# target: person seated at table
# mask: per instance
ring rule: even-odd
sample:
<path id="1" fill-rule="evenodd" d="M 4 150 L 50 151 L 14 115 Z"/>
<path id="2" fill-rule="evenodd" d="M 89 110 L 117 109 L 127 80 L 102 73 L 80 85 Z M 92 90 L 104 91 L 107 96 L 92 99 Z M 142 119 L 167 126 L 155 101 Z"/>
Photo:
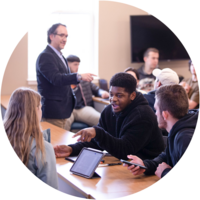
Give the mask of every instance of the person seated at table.
<path id="1" fill-rule="evenodd" d="M 103 150 L 105 150 L 112 155 L 120 159 L 126 159 L 128 154 L 135 154 L 142 158 L 153 158 L 160 154 L 164 149 L 164 143 L 163 138 L 159 129 L 155 114 L 149 106 L 148 103 L 141 93 L 136 92 L 136 81 L 134 77 L 127 73 L 122 72 L 114 75 L 110 81 L 110 104 L 102 112 L 98 125 L 91 128 L 87 128 L 80 131 L 73 136 L 74 137 L 80 136 L 77 143 L 66 146 L 66 145 L 55 146 L 54 149 L 56 157 L 77 156 L 83 147 L 88 147 Z"/>
<path id="2" fill-rule="evenodd" d="M 123 71 L 130 74 L 136 79 L 137 84 L 136 87 L 136 89 L 137 91 L 142 93 L 144 94 L 148 93 L 143 90 L 138 89 L 137 87 L 139 83 L 139 74 L 137 70 L 131 67 L 128 68 Z"/>
<path id="3" fill-rule="evenodd" d="M 179 84 L 182 85 L 186 92 L 188 96 L 189 108 L 190 109 L 195 109 L 199 108 L 199 89 L 197 75 L 193 64 L 191 60 L 189 62 L 189 71 L 191 72 L 192 76 L 191 78 L 187 79 L 183 79 L 183 81 Z"/>
<path id="4" fill-rule="evenodd" d="M 152 175 L 154 174 L 161 178 L 167 174 L 177 163 L 181 158 L 189 145 L 195 130 L 197 122 L 199 110 L 190 110 L 188 113 L 188 107 L 189 107 L 187 94 L 183 88 L 179 85 L 168 85 L 166 86 L 161 86 L 156 92 L 156 99 L 154 107 L 155 107 L 158 124 L 160 128 L 165 128 L 169 133 L 168 137 L 167 146 L 164 152 L 163 152 L 157 157 L 152 160 L 148 159 L 144 160 L 139 156 L 131 155 L 127 154 L 128 159 L 132 159 L 131 162 L 139 164 L 148 168 L 146 170 L 134 165 L 129 166 L 125 165 L 129 171 L 130 170 L 133 175 L 138 175 L 143 173 L 147 175 Z"/>
<path id="5" fill-rule="evenodd" d="M 165 85 L 179 84 L 179 78 L 176 72 L 169 68 L 168 68 L 161 69 L 155 69 L 153 70 L 153 74 L 156 78 L 156 79 L 154 83 L 154 90 L 151 91 L 146 94 L 144 94 L 144 96 L 148 102 L 153 111 L 156 112 L 155 107 L 154 109 L 155 99 L 155 94 L 157 89 L 162 86 Z"/>
<path id="6" fill-rule="evenodd" d="M 56 161 L 54 152 L 53 147 L 51 144 L 44 140 L 42 132 L 40 126 L 40 121 L 42 116 L 41 105 L 41 97 L 38 92 L 27 88 L 17 88 L 11 96 L 7 110 L 5 114 L 4 121 L 4 126 L 9 140 L 13 148 L 17 155 L 26 167 L 37 177 L 44 182 L 53 187 L 57 189 L 58 188 L 56 166 Z"/>
<path id="7" fill-rule="evenodd" d="M 72 126 L 71 125 L 74 121 L 78 121 L 83 122 L 89 125 L 89 126 L 93 126 L 98 124 L 100 116 L 100 113 L 94 109 L 94 106 L 92 97 L 93 95 L 104 99 L 109 98 L 109 93 L 106 91 L 101 89 L 93 83 L 80 80 L 80 83 L 77 85 L 71 85 L 76 97 L 76 104 L 70 117 L 70 118 L 67 119 L 67 124 L 68 122 L 70 127 Z M 72 73 L 77 73 L 79 68 L 80 62 L 80 58 L 74 55 L 69 55 L 66 59 L 71 72 Z"/>
<path id="8" fill-rule="evenodd" d="M 130 74 L 136 79 L 137 84 L 136 86 L 136 88 L 139 82 L 139 74 L 137 70 L 132 67 L 129 67 L 123 71 Z"/>

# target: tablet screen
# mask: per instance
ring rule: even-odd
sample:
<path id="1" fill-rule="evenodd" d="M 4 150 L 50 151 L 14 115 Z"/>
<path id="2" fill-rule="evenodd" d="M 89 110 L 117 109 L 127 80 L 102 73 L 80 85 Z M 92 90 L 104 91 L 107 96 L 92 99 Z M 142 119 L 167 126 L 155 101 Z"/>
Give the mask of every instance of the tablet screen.
<path id="1" fill-rule="evenodd" d="M 84 176 L 89 177 L 91 176 L 101 160 L 104 154 L 102 153 L 104 152 L 100 152 L 89 149 L 84 148 L 80 154 L 79 155 L 76 161 L 73 165 L 71 169 L 70 170 L 71 172 L 79 174 Z"/>

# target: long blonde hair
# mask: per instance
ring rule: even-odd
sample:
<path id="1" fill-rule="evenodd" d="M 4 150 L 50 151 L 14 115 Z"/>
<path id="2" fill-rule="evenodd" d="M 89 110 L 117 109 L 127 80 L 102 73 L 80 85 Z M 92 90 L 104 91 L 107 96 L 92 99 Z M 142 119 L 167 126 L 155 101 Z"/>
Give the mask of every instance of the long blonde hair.
<path id="1" fill-rule="evenodd" d="M 34 137 L 36 144 L 36 150 L 35 154 L 37 162 L 39 161 L 39 156 L 42 155 L 42 163 L 44 163 L 45 154 L 45 150 L 43 138 L 43 134 L 42 134 L 39 120 L 36 108 L 40 106 L 41 97 L 39 93 L 31 89 L 27 88 L 17 88 L 11 96 L 8 107 L 4 119 L 4 127 L 10 142 L 14 150 L 23 163 L 27 166 L 28 164 L 29 156 L 33 139 Z"/>

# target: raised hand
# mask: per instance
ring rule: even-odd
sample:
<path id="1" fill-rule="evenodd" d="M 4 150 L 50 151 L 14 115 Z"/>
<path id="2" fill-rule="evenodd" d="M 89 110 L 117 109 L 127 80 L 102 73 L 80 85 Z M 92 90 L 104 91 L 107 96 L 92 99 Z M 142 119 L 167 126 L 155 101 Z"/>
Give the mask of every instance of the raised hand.
<path id="1" fill-rule="evenodd" d="M 81 77 L 83 81 L 91 82 L 93 80 L 93 76 L 97 76 L 96 75 L 89 73 L 84 73 L 86 74 L 81 74 Z"/>

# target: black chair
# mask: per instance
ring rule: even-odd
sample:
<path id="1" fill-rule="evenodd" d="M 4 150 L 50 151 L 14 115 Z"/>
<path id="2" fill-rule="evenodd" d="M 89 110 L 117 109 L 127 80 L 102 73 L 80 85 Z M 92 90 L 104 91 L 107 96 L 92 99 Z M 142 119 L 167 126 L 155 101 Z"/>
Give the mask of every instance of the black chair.
<path id="1" fill-rule="evenodd" d="M 89 126 L 88 124 L 82 122 L 76 121 L 74 121 L 71 126 L 71 130 L 80 130 L 86 128 L 90 127 Z"/>
<path id="2" fill-rule="evenodd" d="M 6 110 L 2 105 L 1 107 L 1 112 L 2 118 L 4 121 L 5 112 L 6 114 Z"/>
<path id="3" fill-rule="evenodd" d="M 107 80 L 103 79 L 99 79 L 99 88 L 100 88 L 108 92 L 109 91 L 108 86 Z"/>

